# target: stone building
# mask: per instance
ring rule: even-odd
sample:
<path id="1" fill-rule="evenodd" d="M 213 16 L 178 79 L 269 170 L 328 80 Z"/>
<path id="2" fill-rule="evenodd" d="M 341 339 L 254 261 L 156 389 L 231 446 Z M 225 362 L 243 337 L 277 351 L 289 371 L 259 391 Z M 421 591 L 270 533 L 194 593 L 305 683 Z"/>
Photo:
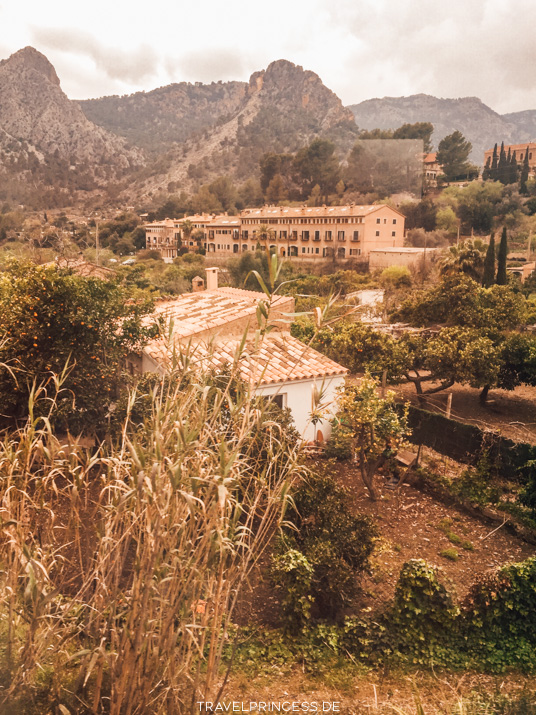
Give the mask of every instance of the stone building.
<path id="1" fill-rule="evenodd" d="M 216 215 L 191 216 L 176 220 L 169 219 L 146 225 L 146 247 L 161 250 L 163 259 L 170 261 L 177 255 L 179 249 L 196 250 L 196 246 L 202 246 L 208 255 L 223 257 L 254 251 L 259 247 L 267 247 L 282 257 L 316 261 L 329 258 L 367 260 L 370 251 L 374 249 L 403 246 L 404 240 L 405 216 L 398 210 L 383 204 L 361 206 L 352 204 L 343 206 L 301 207 L 268 206 L 243 210 L 238 216 Z"/>

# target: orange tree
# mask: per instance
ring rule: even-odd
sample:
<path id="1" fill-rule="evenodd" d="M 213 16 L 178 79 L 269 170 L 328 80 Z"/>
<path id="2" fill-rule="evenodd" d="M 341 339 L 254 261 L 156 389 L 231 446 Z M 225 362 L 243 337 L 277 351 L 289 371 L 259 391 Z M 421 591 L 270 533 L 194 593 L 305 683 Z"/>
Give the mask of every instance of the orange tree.
<path id="1" fill-rule="evenodd" d="M 141 316 L 152 308 L 149 301 L 130 302 L 120 282 L 81 277 L 52 267 L 39 266 L 26 262 L 12 262 L 0 277 L 0 411 L 2 424 L 11 424 L 26 417 L 33 387 L 41 388 L 39 405 L 47 406 L 47 398 L 56 397 L 55 422 L 57 428 L 75 432 L 100 430 L 117 389 L 118 379 L 126 355 L 133 350 L 139 350 L 151 331 L 142 327 Z M 60 393 L 54 377 L 64 373 Z"/>

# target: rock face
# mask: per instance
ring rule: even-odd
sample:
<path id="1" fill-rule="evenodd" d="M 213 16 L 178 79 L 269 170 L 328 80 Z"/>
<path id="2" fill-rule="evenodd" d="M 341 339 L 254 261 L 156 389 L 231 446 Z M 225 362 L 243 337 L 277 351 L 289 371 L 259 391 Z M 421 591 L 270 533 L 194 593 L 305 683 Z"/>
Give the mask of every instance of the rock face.
<path id="1" fill-rule="evenodd" d="M 353 112 L 357 125 L 362 129 L 395 129 L 403 124 L 425 121 L 431 122 L 435 128 L 432 140 L 436 147 L 442 138 L 458 129 L 473 145 L 471 160 L 481 166 L 485 150 L 493 147 L 495 142 L 515 143 L 529 140 L 533 135 L 528 128 L 530 118 L 524 117 L 528 121 L 523 122 L 523 115 L 531 113 L 518 113 L 507 115 L 500 115 L 475 97 L 456 99 L 443 99 L 423 94 L 406 97 L 386 97 L 382 99 L 371 99 L 349 107 Z M 536 124 L 534 115 L 530 126 L 536 128 Z"/>
<path id="2" fill-rule="evenodd" d="M 249 80 L 248 93 L 250 97 L 258 93 L 264 105 L 270 106 L 285 114 L 293 114 L 299 108 L 309 114 L 321 130 L 325 131 L 343 123 L 352 122 L 353 115 L 350 109 L 344 107 L 338 97 L 324 85 L 318 75 L 286 60 L 279 60 L 271 63 L 266 70 L 254 73 Z"/>
<path id="3" fill-rule="evenodd" d="M 62 90 L 55 70 L 46 57 L 31 47 L 26 47 L 0 63 L 0 149 L 4 154 L 4 160 L 14 159 L 17 151 L 31 151 L 42 163 L 49 154 L 69 161 L 70 166 L 94 164 L 106 166 L 108 177 L 116 170 L 120 172 L 142 162 L 142 156 L 139 150 L 128 149 L 124 141 L 90 122 L 85 116 L 76 102 L 69 100 Z"/>

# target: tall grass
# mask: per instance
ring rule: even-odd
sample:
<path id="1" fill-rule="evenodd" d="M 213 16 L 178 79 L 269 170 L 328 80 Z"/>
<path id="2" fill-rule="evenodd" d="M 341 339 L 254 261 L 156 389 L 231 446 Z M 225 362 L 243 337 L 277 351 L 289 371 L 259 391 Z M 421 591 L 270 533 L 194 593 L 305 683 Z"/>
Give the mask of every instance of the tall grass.
<path id="1" fill-rule="evenodd" d="M 301 474 L 297 448 L 263 408 L 252 400 L 252 389 L 237 382 L 238 357 L 228 375 L 216 379 L 208 370 L 192 369 L 191 361 L 181 359 L 171 378 L 155 383 L 147 402 L 150 407 L 138 425 L 131 424 L 140 395 L 132 390 L 118 438 L 89 451 L 77 439 L 63 440 L 54 435 L 49 418 L 56 408 L 52 399 L 46 417 L 34 417 L 35 407 L 43 398 L 38 386 L 32 391 L 29 422 L 20 430 L 5 434 L 0 444 L 0 657 L 4 675 L 0 676 L 0 712 L 134 713 L 199 713 L 198 701 L 218 701 L 225 683 L 221 654 L 230 644 L 229 627 L 235 606 L 251 570 L 262 555 L 282 519 L 290 486 Z"/>

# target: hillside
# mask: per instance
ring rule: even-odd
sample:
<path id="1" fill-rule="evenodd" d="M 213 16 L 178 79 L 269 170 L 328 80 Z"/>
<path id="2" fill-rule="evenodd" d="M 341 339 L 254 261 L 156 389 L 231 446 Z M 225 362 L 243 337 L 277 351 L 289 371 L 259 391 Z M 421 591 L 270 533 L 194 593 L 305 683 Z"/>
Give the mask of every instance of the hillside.
<path id="1" fill-rule="evenodd" d="M 469 97 L 457 99 L 444 99 L 422 94 L 405 97 L 387 97 L 380 99 L 372 99 L 350 106 L 358 126 L 362 129 L 394 129 L 405 123 L 428 121 L 433 123 L 435 128 L 432 140 L 436 148 L 440 139 L 458 129 L 473 145 L 471 160 L 480 166 L 483 162 L 483 152 L 498 142 L 513 143 L 529 140 L 534 136 L 536 127 L 536 112 L 522 112 L 506 115 L 500 115 L 475 97 Z"/>
<path id="2" fill-rule="evenodd" d="M 142 153 L 137 149 L 129 149 L 124 140 L 97 126 L 87 119 L 76 102 L 69 100 L 62 90 L 55 69 L 46 57 L 31 47 L 26 47 L 0 63 L 0 162 L 3 187 L 0 198 L 7 201 L 11 198 L 30 201 L 40 192 L 52 189 L 69 191 L 90 190 L 120 176 L 143 161 Z M 27 193 L 30 176 L 31 194 Z"/>
<path id="3" fill-rule="evenodd" d="M 171 143 L 182 143 L 195 134 L 201 131 L 238 111 L 244 99 L 248 86 L 246 82 L 222 82 L 207 84 L 176 83 L 147 92 L 138 92 L 130 95 L 105 97 L 80 101 L 79 104 L 87 118 L 96 124 L 126 139 L 137 146 L 154 151 L 166 151 Z"/>
<path id="4" fill-rule="evenodd" d="M 221 174 L 228 174 L 241 181 L 257 174 L 259 157 L 265 152 L 294 152 L 318 136 L 333 139 L 342 157 L 350 149 L 357 136 L 357 129 L 351 111 L 344 107 L 338 97 L 324 85 L 316 74 L 285 60 L 279 60 L 270 64 L 267 69 L 254 73 L 250 79 L 242 101 L 236 112 L 230 117 L 223 116 L 211 127 L 168 154 L 166 169 L 138 184 L 139 191 L 145 192 L 163 189 L 171 182 L 178 183 L 184 188 L 199 180 L 205 181 Z"/>

